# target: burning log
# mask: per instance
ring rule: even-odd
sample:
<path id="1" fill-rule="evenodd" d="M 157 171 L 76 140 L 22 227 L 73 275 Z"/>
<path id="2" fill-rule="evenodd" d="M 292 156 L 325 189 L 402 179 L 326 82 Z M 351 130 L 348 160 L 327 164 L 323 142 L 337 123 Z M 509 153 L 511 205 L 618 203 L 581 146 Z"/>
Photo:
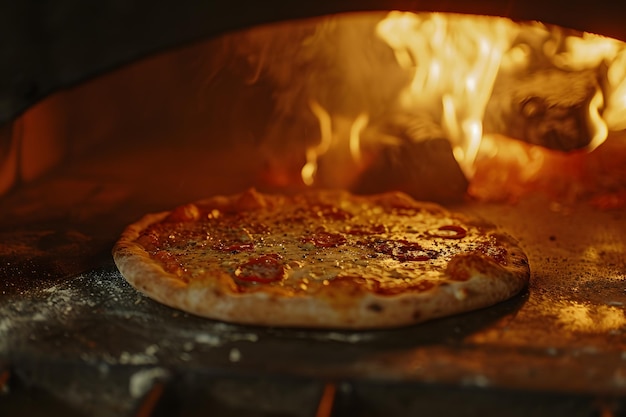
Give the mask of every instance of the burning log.
<path id="1" fill-rule="evenodd" d="M 552 69 L 535 72 L 520 78 L 513 76 L 502 77 L 496 83 L 490 100 L 487 106 L 484 123 L 484 132 L 499 134 L 532 144 L 559 151 L 570 151 L 587 147 L 594 139 L 596 128 L 590 115 L 590 106 L 593 98 L 600 89 L 597 70 L 570 72 Z"/>
<path id="2" fill-rule="evenodd" d="M 402 191 L 417 199 L 448 203 L 458 202 L 465 198 L 468 182 L 453 155 L 451 145 L 439 124 L 428 116 L 403 113 L 396 115 L 383 124 L 364 132 L 364 147 L 366 152 L 375 154 L 371 163 L 352 187 L 356 193 L 373 193 L 394 190 Z"/>

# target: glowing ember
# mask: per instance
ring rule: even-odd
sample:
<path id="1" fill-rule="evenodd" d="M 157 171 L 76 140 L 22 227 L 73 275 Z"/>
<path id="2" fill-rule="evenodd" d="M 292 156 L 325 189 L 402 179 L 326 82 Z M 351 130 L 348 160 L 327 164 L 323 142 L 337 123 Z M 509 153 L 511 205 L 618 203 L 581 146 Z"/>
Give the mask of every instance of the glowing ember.
<path id="1" fill-rule="evenodd" d="M 556 201 L 567 204 L 579 201 L 590 201 L 593 206 L 602 209 L 612 209 L 626 206 L 626 135 L 612 135 L 593 152 L 580 151 L 565 153 L 550 150 L 500 136 L 485 136 L 481 152 L 476 162 L 477 169 L 467 192 L 472 196 L 482 200 L 513 202 L 526 195 L 539 191 Z"/>

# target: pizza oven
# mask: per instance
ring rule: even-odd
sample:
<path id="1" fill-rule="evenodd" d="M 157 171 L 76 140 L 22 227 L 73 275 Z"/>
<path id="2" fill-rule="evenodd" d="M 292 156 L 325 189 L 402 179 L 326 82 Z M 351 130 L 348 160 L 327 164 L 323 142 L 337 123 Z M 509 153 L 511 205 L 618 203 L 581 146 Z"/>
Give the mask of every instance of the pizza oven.
<path id="1" fill-rule="evenodd" d="M 625 15 L 617 3 L 602 1 L 584 5 L 545 1 L 455 1 L 181 2 L 105 2 L 95 5 L 69 0 L 61 2 L 26 2 L 0 6 L 3 57 L 0 69 L 0 415 L 127 416 L 191 415 L 308 416 L 457 415 L 618 416 L 626 412 L 626 115 L 623 104 L 626 81 Z M 116 269 L 109 252 L 124 227 L 144 214 L 213 195 L 239 192 L 251 186 L 267 192 L 297 193 L 310 188 L 340 188 L 363 194 L 394 190 L 489 219 L 517 238 L 530 259 L 531 284 L 525 293 L 491 308 L 400 329 L 371 331 L 322 331 L 241 326 L 202 319 L 156 304 L 129 287 Z"/>

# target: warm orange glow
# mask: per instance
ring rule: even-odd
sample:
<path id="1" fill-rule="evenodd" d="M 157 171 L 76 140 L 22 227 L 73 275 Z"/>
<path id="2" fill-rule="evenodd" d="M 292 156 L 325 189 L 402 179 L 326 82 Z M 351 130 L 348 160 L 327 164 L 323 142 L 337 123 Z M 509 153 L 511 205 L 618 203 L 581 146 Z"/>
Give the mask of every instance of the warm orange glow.
<path id="1" fill-rule="evenodd" d="M 598 306 L 585 304 L 577 302 L 571 302 L 561 307 L 558 311 L 558 322 L 570 331 L 575 331 L 594 333 L 598 333 L 617 330 L 626 325 L 626 317 L 623 310 L 617 307 L 604 305 Z"/>
<path id="2" fill-rule="evenodd" d="M 360 163 L 362 158 L 361 149 L 361 134 L 362 130 L 366 127 L 369 121 L 369 117 L 366 113 L 362 113 L 355 119 L 350 129 L 350 141 L 349 143 L 350 153 L 353 159 L 358 163 Z"/>
<path id="3" fill-rule="evenodd" d="M 589 116 L 594 133 L 591 141 L 587 148 L 588 151 L 592 151 L 595 149 L 605 141 L 608 135 L 608 129 L 606 123 L 600 114 L 604 101 L 602 93 L 599 89 L 590 102 L 589 107 Z"/>
<path id="4" fill-rule="evenodd" d="M 610 89 L 611 94 L 608 95 L 607 106 L 603 115 L 609 127 L 613 130 L 622 130 L 626 129 L 626 51 L 622 49 L 608 69 L 607 74 L 607 79 Z"/>
<path id="5" fill-rule="evenodd" d="M 341 146 L 342 143 L 347 144 L 349 154 L 347 158 L 357 165 L 361 163 L 362 158 L 361 145 L 361 133 L 367 126 L 369 121 L 369 117 L 367 113 L 362 113 L 350 122 L 341 117 L 337 117 L 334 121 L 332 117 L 325 108 L 320 105 L 317 101 L 311 100 L 309 104 L 311 111 L 318 120 L 320 133 L 320 140 L 316 145 L 308 147 L 305 152 L 306 158 L 306 162 L 301 170 L 301 177 L 304 184 L 310 187 L 315 183 L 319 159 L 329 152 L 332 146 Z M 336 155 L 340 153 L 336 148 L 335 150 Z M 348 127 L 347 132 L 343 131 Z"/>
<path id="6" fill-rule="evenodd" d="M 480 198 L 513 199 L 532 189 L 545 185 L 553 190 L 561 186 L 563 194 L 590 194 L 590 187 L 599 182 L 599 175 L 591 174 L 588 167 L 597 163 L 586 160 L 585 154 L 596 149 L 614 132 L 626 129 L 626 49 L 623 42 L 587 33 L 580 34 L 534 22 L 519 24 L 503 18 L 442 14 L 422 14 L 391 12 L 377 27 L 377 33 L 392 48 L 398 65 L 413 72 L 412 82 L 399 97 L 400 107 L 415 114 L 427 113 L 439 121 L 452 144 L 454 157 L 470 180 L 470 194 Z M 550 99 L 558 94 L 559 103 L 550 102 L 540 103 L 555 111 L 543 121 L 535 122 L 533 134 L 543 135 L 559 144 L 562 138 L 551 139 L 554 124 L 561 124 L 566 139 L 574 135 L 589 139 L 586 146 L 570 147 L 578 151 L 565 154 L 527 143 L 508 139 L 500 134 L 485 134 L 484 125 L 487 106 L 497 83 L 501 89 L 508 77 L 514 81 L 541 69 L 571 74 L 576 85 L 571 85 L 572 94 L 568 94 L 567 87 L 539 79 L 526 94 L 530 97 L 538 91 Z M 580 102 L 573 101 L 588 93 L 586 113 L 575 114 Z M 536 118 L 535 108 L 521 106 L 521 110 L 529 112 L 523 117 Z M 583 180 L 574 191 L 565 184 Z M 584 84 L 595 78 L 598 84 Z M 587 127 L 587 133 L 580 128 L 583 122 Z M 505 119 L 501 123 L 506 126 L 509 120 Z M 592 74 L 590 78 L 584 78 L 584 74 Z M 553 164 L 552 168 L 543 165 Z"/>
<path id="7" fill-rule="evenodd" d="M 302 180 L 307 185 L 312 185 L 317 171 L 317 161 L 319 157 L 327 152 L 332 142 L 332 127 L 331 118 L 327 111 L 316 101 L 312 100 L 309 104 L 311 110 L 317 118 L 319 122 L 321 139 L 318 145 L 307 148 L 306 153 L 306 162 L 301 171 Z"/>
<path id="8" fill-rule="evenodd" d="M 486 152 L 491 145 L 482 145 L 485 110 L 498 74 L 526 71 L 530 65 L 530 56 L 538 52 L 531 49 L 539 45 L 551 67 L 569 71 L 582 71 L 596 68 L 604 64 L 609 65 L 608 78 L 610 88 L 604 93 L 599 88 L 589 104 L 588 113 L 592 139 L 587 148 L 590 152 L 606 139 L 609 127 L 615 129 L 626 129 L 626 61 L 623 42 L 587 33 L 577 36 L 565 36 L 555 28 L 548 28 L 538 23 L 518 24 L 507 19 L 476 16 L 392 12 L 377 26 L 377 32 L 391 47 L 400 66 L 413 71 L 413 80 L 399 99 L 403 108 L 418 112 L 428 112 L 440 117 L 441 123 L 453 144 L 455 157 L 468 177 L 472 177 L 476 169 L 475 162 L 479 152 Z M 609 98 L 605 107 L 605 93 Z"/>
<path id="9" fill-rule="evenodd" d="M 601 209 L 612 209 L 626 206 L 626 136 L 622 133 L 618 134 L 614 133 L 591 153 L 584 151 L 565 153 L 553 151 L 500 136 L 485 136 L 481 144 L 481 151 L 476 161 L 476 170 L 468 191 L 471 196 L 484 200 L 513 202 L 530 193 L 541 191 L 552 199 L 566 204 L 584 200 Z"/>
<path id="10" fill-rule="evenodd" d="M 250 110 L 251 122 L 237 136 L 250 137 L 264 149 L 258 156 L 271 185 L 344 188 L 363 193 L 392 189 L 403 190 L 422 199 L 461 201 L 469 194 L 483 198 L 518 196 L 543 184 L 571 182 L 587 175 L 585 156 L 601 148 L 607 139 L 621 140 L 620 130 L 626 130 L 626 47 L 622 41 L 535 22 L 516 22 L 502 17 L 438 13 L 391 12 L 348 13 L 301 21 L 278 23 L 238 33 L 229 44 L 244 64 L 245 87 L 252 83 L 260 87 L 244 97 L 250 101 L 232 111 Z M 254 104 L 258 96 L 267 101 L 267 107 Z M 435 179 L 447 178 L 422 193 Z M 564 191 L 566 195 L 579 194 L 579 190 Z M 446 186 L 455 192 L 438 192 Z"/>
<path id="11" fill-rule="evenodd" d="M 614 60 L 616 56 L 622 47 L 622 42 L 598 35 L 587 33 L 583 33 L 580 37 L 576 36 L 567 36 L 564 41 L 565 47 L 563 51 L 554 53 L 554 60 L 555 65 L 561 68 L 575 71 L 579 71 L 591 68 L 596 67 L 606 60 Z M 554 40 L 551 44 L 556 46 Z"/>
<path id="12" fill-rule="evenodd" d="M 473 174 L 473 162 L 477 154 L 482 134 L 482 123 L 484 112 L 504 55 L 519 30 L 518 26 L 510 20 L 476 16 L 392 12 L 377 26 L 377 33 L 392 47 L 399 65 L 414 72 L 412 83 L 404 92 L 400 99 L 403 107 L 415 111 L 423 111 L 441 115 L 441 120 L 444 129 L 453 143 L 454 154 L 467 175 Z"/>

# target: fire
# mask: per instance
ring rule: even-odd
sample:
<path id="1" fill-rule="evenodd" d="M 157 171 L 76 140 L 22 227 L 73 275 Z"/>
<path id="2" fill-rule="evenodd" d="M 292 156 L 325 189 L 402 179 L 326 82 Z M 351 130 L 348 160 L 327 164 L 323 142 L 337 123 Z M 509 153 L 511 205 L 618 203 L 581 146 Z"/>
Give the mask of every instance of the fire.
<path id="1" fill-rule="evenodd" d="M 320 140 L 318 144 L 308 147 L 305 152 L 306 162 L 301 171 L 301 177 L 304 184 L 311 187 L 315 182 L 318 169 L 318 160 L 326 154 L 330 152 L 333 146 L 341 145 L 342 141 L 340 138 L 344 129 L 341 127 L 347 123 L 341 118 L 336 118 L 333 124 L 333 118 L 326 109 L 315 100 L 311 100 L 309 104 L 311 111 L 319 122 Z M 361 133 L 367 126 L 369 121 L 369 117 L 367 113 L 362 113 L 353 120 L 348 123 L 348 146 L 349 158 L 358 166 L 362 158 L 361 147 Z M 333 154 L 341 156 L 341 152 L 336 150 Z M 338 158 L 345 163 L 345 158 Z"/>
<path id="2" fill-rule="evenodd" d="M 603 116 L 609 127 L 615 130 L 622 130 L 626 129 L 626 50 L 622 49 L 616 56 L 613 62 L 608 69 L 607 74 L 607 79 L 610 93 L 607 102 L 607 106 Z"/>
<path id="3" fill-rule="evenodd" d="M 601 109 L 604 103 L 604 99 L 600 90 L 597 90 L 589 105 L 589 116 L 594 132 L 592 139 L 587 148 L 588 151 L 592 151 L 604 142 L 608 136 L 608 128 L 604 120 L 601 115 Z"/>
<path id="4" fill-rule="evenodd" d="M 400 98 L 401 106 L 416 112 L 428 112 L 441 119 L 443 126 L 453 143 L 454 154 L 467 175 L 471 175 L 482 136 L 482 120 L 504 53 L 510 46 L 519 29 L 511 20 L 474 16 L 392 12 L 377 26 L 377 32 L 393 49 L 399 66 L 414 72 L 412 82 Z"/>
<path id="5" fill-rule="evenodd" d="M 332 140 L 332 129 L 331 118 L 328 112 L 316 101 L 312 100 L 309 104 L 311 110 L 318 119 L 320 131 L 321 139 L 318 145 L 307 148 L 306 153 L 306 162 L 301 171 L 301 176 L 305 185 L 312 185 L 317 171 L 317 161 L 318 157 L 326 153 L 330 147 Z"/>
<path id="6" fill-rule="evenodd" d="M 549 174 L 557 176 L 560 182 L 573 180 L 560 177 L 560 168 L 584 165 L 584 154 L 598 148 L 613 131 L 626 129 L 626 50 L 622 42 L 596 35 L 549 27 L 539 23 L 517 23 L 504 18 L 430 13 L 426 14 L 391 12 L 377 27 L 377 33 L 393 49 L 398 65 L 414 73 L 412 80 L 399 97 L 400 107 L 414 113 L 427 113 L 438 119 L 452 144 L 454 156 L 467 177 L 471 179 L 469 192 L 483 199 L 497 195 L 505 198 L 523 193 L 529 183 L 536 187 L 540 177 Z M 515 101 L 502 99 L 502 92 L 521 91 L 520 110 L 529 121 L 522 121 L 520 129 L 509 134 L 505 125 L 513 118 L 493 122 L 493 113 L 516 105 Z M 578 148 L 577 163 L 571 164 L 572 158 L 563 157 L 545 148 L 568 151 Z M 573 80 L 571 85 L 552 84 L 553 74 L 564 74 Z M 524 94 L 529 97 L 544 94 L 547 99 L 524 102 Z M 514 85 L 521 79 L 531 79 L 526 84 L 527 92 Z M 557 166 L 547 170 L 544 165 L 548 161 Z M 563 91 L 557 99 L 552 98 L 560 87 Z M 485 132 L 485 126 L 490 123 L 493 132 Z M 587 112 L 577 112 L 583 102 Z M 522 141 L 508 140 L 507 135 Z M 500 126 L 501 133 L 492 127 Z"/>
<path id="7" fill-rule="evenodd" d="M 250 82 L 272 87 L 273 113 L 259 142 L 265 145 L 264 154 L 270 159 L 297 161 L 291 165 L 280 162 L 267 165 L 284 171 L 268 173 L 267 178 L 288 178 L 279 185 L 348 188 L 364 192 L 393 188 L 417 194 L 429 185 L 435 198 L 442 196 L 437 190 L 447 186 L 457 194 L 469 189 L 471 195 L 487 198 L 506 190 L 515 196 L 547 180 L 541 176 L 567 172 L 577 177 L 586 156 L 603 147 L 606 140 L 624 137 L 619 132 L 626 129 L 626 47 L 621 41 L 534 22 L 515 22 L 506 18 L 442 13 L 415 13 L 394 11 L 387 13 L 348 14 L 245 32 L 234 42 L 251 65 Z M 443 176 L 425 164 L 434 163 L 450 171 L 450 160 L 456 174 L 437 182 Z M 545 164 L 557 164 L 548 170 Z M 568 167 L 559 170 L 559 163 Z"/>
<path id="8" fill-rule="evenodd" d="M 538 64 L 531 62 L 533 44 L 539 44 L 549 67 L 570 71 L 582 71 L 598 67 L 605 62 L 614 63 L 609 70 L 609 104 L 606 111 L 613 127 L 618 125 L 613 119 L 623 122 L 626 118 L 615 117 L 611 115 L 626 111 L 625 64 L 615 61 L 624 45 L 616 40 L 586 33 L 581 36 L 566 36 L 560 40 L 562 34 L 537 23 L 522 25 L 507 19 L 477 16 L 392 12 L 377 26 L 377 32 L 393 49 L 399 65 L 414 72 L 413 80 L 400 99 L 404 108 L 441 114 L 441 122 L 453 143 L 455 156 L 468 176 L 473 176 L 474 164 L 483 140 L 483 119 L 497 79 L 501 74 L 512 74 L 527 70 Z M 606 139 L 608 132 L 606 121 L 600 114 L 604 105 L 604 95 L 598 87 L 588 109 L 593 138 L 586 149 L 593 150 Z"/>
<path id="9" fill-rule="evenodd" d="M 361 146 L 361 133 L 365 127 L 367 127 L 369 121 L 369 117 L 367 113 L 361 113 L 354 121 L 350 129 L 350 136 L 349 147 L 352 158 L 358 163 L 362 160 Z"/>

